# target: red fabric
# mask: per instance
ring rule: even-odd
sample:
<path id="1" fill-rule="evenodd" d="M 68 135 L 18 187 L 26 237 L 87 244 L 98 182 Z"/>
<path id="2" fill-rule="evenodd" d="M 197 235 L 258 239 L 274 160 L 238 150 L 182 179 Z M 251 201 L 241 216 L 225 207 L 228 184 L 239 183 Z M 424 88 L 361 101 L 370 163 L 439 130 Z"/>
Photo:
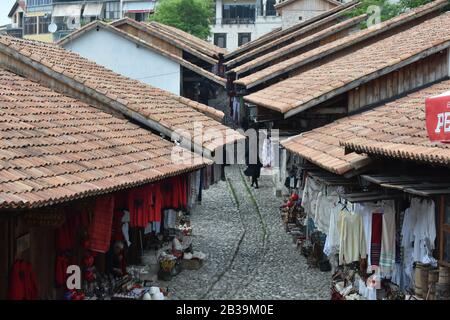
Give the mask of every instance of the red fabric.
<path id="1" fill-rule="evenodd" d="M 187 207 L 187 202 L 188 184 L 188 179 L 186 175 L 179 178 L 181 182 L 180 185 L 180 192 L 179 190 L 180 198 L 180 208 L 186 209 Z"/>
<path id="2" fill-rule="evenodd" d="M 32 269 L 32 265 L 29 263 L 20 260 L 16 260 L 13 265 L 10 274 L 9 281 L 8 296 L 7 296 L 9 300 L 34 300 L 38 298 L 38 290 L 36 278 L 35 274 Z"/>
<path id="3" fill-rule="evenodd" d="M 89 227 L 89 215 L 87 211 L 81 213 L 67 213 L 66 218 L 65 224 L 56 230 L 56 249 L 59 251 L 66 251 L 75 249 L 76 239 L 76 235 L 80 227 Z"/>
<path id="4" fill-rule="evenodd" d="M 382 230 L 382 213 L 373 213 L 372 218 L 372 225 L 371 248 L 371 265 L 379 266 L 380 255 L 381 253 Z"/>
<path id="5" fill-rule="evenodd" d="M 150 217 L 149 222 L 160 222 L 161 220 L 162 200 L 163 202 L 160 184 L 154 184 L 149 188 L 148 201 L 148 205 L 150 208 Z"/>
<path id="6" fill-rule="evenodd" d="M 108 251 L 110 244 L 112 229 L 113 216 L 114 206 L 114 196 L 108 195 L 97 198 L 94 208 L 93 220 L 90 226 L 89 231 L 90 249 L 93 251 L 104 253 Z"/>
<path id="7" fill-rule="evenodd" d="M 146 191 L 145 193 L 146 188 L 136 188 L 129 192 L 128 197 L 128 209 L 130 213 L 130 227 L 146 227 L 148 222 L 145 216 L 149 213 L 149 209 L 145 210 L 146 196 Z"/>
<path id="8" fill-rule="evenodd" d="M 72 217 L 68 217 L 64 225 L 56 230 L 56 249 L 59 251 L 64 251 L 71 250 L 75 247 L 77 226 L 75 221 Z"/>
<path id="9" fill-rule="evenodd" d="M 162 200 L 162 204 L 163 208 L 172 208 L 174 202 L 173 197 L 174 199 L 174 188 L 172 178 L 170 178 L 163 181 L 162 180 L 161 186 Z"/>
<path id="10" fill-rule="evenodd" d="M 24 267 L 25 269 L 25 275 L 26 275 L 25 279 L 26 283 L 25 287 L 26 297 L 27 300 L 34 300 L 38 299 L 38 288 L 37 283 L 36 276 L 32 268 L 32 267 L 31 263 L 26 262 Z"/>
<path id="11" fill-rule="evenodd" d="M 181 209 L 187 207 L 187 182 L 185 176 L 177 176 L 164 180 L 162 184 L 163 208 Z"/>
<path id="12" fill-rule="evenodd" d="M 55 274 L 55 280 L 56 284 L 58 287 L 65 286 L 67 278 L 67 269 L 69 265 L 69 260 L 66 256 L 62 255 L 58 255 L 56 259 Z"/>

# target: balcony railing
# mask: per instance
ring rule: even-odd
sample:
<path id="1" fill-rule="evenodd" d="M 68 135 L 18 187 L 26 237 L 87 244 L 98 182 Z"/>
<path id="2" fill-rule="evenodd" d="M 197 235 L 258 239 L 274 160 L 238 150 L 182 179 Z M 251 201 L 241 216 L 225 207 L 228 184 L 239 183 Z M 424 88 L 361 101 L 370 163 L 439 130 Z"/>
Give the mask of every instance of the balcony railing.
<path id="1" fill-rule="evenodd" d="M 255 24 L 255 18 L 242 18 L 238 17 L 236 18 L 217 18 L 213 20 L 213 24 L 218 25 L 230 25 Z"/>
<path id="2" fill-rule="evenodd" d="M 23 29 L 21 28 L 7 28 L 5 31 L 6 34 L 10 36 L 18 38 L 22 38 L 23 36 Z"/>

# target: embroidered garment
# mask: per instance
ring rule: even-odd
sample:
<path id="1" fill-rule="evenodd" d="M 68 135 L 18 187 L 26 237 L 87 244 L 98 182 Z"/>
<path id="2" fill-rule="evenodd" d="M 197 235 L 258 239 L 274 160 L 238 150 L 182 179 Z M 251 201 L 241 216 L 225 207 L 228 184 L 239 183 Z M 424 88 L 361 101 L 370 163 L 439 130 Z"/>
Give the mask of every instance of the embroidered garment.
<path id="1" fill-rule="evenodd" d="M 357 214 L 352 213 L 347 210 L 340 211 L 339 230 L 340 228 L 340 241 L 339 264 L 348 264 L 366 257 L 366 246 L 365 242 L 364 229 L 361 216 Z"/>
<path id="2" fill-rule="evenodd" d="M 105 195 L 107 196 L 102 196 L 96 199 L 94 208 L 93 219 L 90 226 L 89 230 L 90 250 L 98 252 L 103 253 L 107 252 L 110 246 L 111 235 L 112 229 L 113 220 L 114 204 L 114 197 L 110 195 Z"/>
<path id="3" fill-rule="evenodd" d="M 394 201 L 390 200 L 391 201 L 383 201 L 382 205 L 384 212 L 382 218 L 382 237 L 380 259 L 379 264 L 382 277 L 387 278 L 391 278 L 395 261 L 395 245 L 396 227 L 395 210 Z"/>
<path id="4" fill-rule="evenodd" d="M 383 220 L 382 216 L 383 214 L 379 212 L 376 212 L 372 214 L 372 224 L 371 247 L 371 254 L 370 258 L 371 262 L 371 266 L 379 266 L 380 256 L 381 252 L 382 232 Z"/>

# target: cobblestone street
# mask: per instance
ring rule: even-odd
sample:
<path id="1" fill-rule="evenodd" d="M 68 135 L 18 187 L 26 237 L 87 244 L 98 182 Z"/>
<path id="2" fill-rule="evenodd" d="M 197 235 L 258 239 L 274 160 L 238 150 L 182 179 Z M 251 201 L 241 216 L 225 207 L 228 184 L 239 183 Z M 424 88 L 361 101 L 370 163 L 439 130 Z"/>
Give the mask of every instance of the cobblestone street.
<path id="1" fill-rule="evenodd" d="M 206 253 L 208 257 L 203 268 L 193 271 L 185 270 L 168 283 L 174 299 L 329 299 L 330 273 L 323 273 L 316 269 L 307 268 L 306 260 L 296 249 L 289 235 L 285 233 L 279 214 L 280 199 L 274 196 L 271 177 L 263 175 L 260 180 L 260 188 L 256 190 L 252 188 L 238 166 L 226 167 L 227 182 L 221 181 L 204 192 L 203 203 L 192 214 L 192 223 L 194 232 L 193 241 L 194 249 Z"/>

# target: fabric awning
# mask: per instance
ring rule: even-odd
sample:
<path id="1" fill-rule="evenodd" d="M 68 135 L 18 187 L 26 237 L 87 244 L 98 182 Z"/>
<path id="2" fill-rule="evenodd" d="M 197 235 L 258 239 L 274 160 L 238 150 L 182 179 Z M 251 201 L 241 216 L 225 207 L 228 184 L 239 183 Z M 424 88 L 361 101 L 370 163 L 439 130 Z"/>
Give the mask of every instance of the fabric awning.
<path id="1" fill-rule="evenodd" d="M 53 8 L 52 15 L 54 17 L 80 17 L 81 14 L 82 4 L 55 4 Z"/>
<path id="2" fill-rule="evenodd" d="M 103 8 L 103 3 L 87 3 L 84 8 L 83 15 L 84 16 L 100 16 L 102 12 Z"/>
<path id="3" fill-rule="evenodd" d="M 155 6 L 155 2 L 153 1 L 142 2 L 138 1 L 134 1 L 130 2 L 125 2 L 123 5 L 123 11 L 126 12 L 136 13 L 143 12 L 151 12 L 154 10 Z"/>

